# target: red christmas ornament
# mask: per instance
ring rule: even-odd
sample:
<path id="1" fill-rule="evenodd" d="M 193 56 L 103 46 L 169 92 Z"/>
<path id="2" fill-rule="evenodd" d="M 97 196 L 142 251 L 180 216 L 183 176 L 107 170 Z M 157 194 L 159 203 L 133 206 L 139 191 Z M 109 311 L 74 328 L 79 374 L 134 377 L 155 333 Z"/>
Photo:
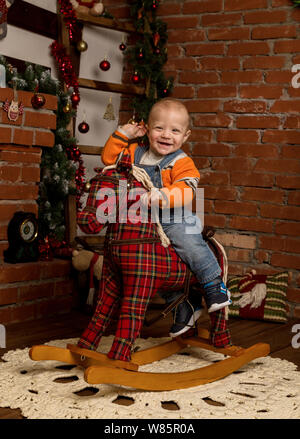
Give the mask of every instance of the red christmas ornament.
<path id="1" fill-rule="evenodd" d="M 126 45 L 123 43 L 122 42 L 119 46 L 119 48 L 121 51 L 125 51 L 126 49 Z"/>
<path id="2" fill-rule="evenodd" d="M 138 58 L 139 60 L 143 60 L 144 58 L 144 54 L 141 48 L 138 54 Z"/>
<path id="3" fill-rule="evenodd" d="M 154 9 L 156 9 L 159 5 L 159 1 L 157 0 L 153 0 L 152 7 Z"/>
<path id="4" fill-rule="evenodd" d="M 161 54 L 161 52 L 160 48 L 157 47 L 156 49 L 155 47 L 154 54 L 159 55 Z"/>
<path id="5" fill-rule="evenodd" d="M 131 79 L 134 84 L 135 84 L 139 83 L 140 79 L 139 75 L 138 75 L 136 71 L 132 76 Z"/>
<path id="6" fill-rule="evenodd" d="M 41 94 L 39 93 L 35 93 L 32 98 L 31 100 L 31 104 L 34 109 L 40 109 L 44 105 L 46 101 L 45 97 Z"/>
<path id="7" fill-rule="evenodd" d="M 104 60 L 100 62 L 99 66 L 101 70 L 106 71 L 108 71 L 109 70 L 111 65 L 109 61 L 105 59 Z"/>
<path id="8" fill-rule="evenodd" d="M 71 96 L 71 100 L 74 107 L 76 107 L 78 104 L 80 100 L 79 94 L 75 92 L 73 92 Z"/>
<path id="9" fill-rule="evenodd" d="M 82 133 L 87 133 L 89 131 L 89 127 L 88 123 L 87 123 L 84 121 L 82 122 L 78 125 L 78 130 Z"/>

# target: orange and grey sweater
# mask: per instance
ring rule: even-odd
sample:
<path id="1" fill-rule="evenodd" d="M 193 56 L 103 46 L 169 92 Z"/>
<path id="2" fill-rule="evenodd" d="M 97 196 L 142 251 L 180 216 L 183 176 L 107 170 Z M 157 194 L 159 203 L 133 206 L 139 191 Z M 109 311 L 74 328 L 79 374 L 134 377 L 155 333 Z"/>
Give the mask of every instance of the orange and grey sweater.
<path id="1" fill-rule="evenodd" d="M 168 164 L 165 168 L 161 169 L 161 177 L 163 186 L 160 190 L 166 195 L 169 203 L 169 207 L 177 207 L 191 203 L 200 178 L 200 174 L 193 161 L 187 154 L 182 151 L 177 157 Z M 104 147 L 101 158 L 105 165 L 110 165 L 115 164 L 121 153 L 130 154 L 132 163 L 134 163 L 135 152 L 138 146 L 137 142 L 131 143 L 126 135 L 120 131 L 115 131 L 109 138 Z M 140 160 L 140 164 L 154 165 L 158 164 L 165 157 L 152 155 L 149 149 Z"/>

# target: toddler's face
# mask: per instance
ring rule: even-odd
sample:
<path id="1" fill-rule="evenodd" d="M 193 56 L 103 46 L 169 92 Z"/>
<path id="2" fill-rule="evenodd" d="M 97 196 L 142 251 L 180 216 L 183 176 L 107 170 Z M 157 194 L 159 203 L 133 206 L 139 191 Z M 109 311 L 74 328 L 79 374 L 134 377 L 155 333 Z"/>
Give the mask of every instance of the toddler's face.
<path id="1" fill-rule="evenodd" d="M 152 113 L 149 119 L 148 128 L 148 136 L 151 150 L 156 153 L 162 155 L 167 155 L 180 149 L 189 136 L 191 131 L 188 128 L 188 116 L 184 110 L 172 108 L 167 108 L 164 106 L 158 106 Z"/>

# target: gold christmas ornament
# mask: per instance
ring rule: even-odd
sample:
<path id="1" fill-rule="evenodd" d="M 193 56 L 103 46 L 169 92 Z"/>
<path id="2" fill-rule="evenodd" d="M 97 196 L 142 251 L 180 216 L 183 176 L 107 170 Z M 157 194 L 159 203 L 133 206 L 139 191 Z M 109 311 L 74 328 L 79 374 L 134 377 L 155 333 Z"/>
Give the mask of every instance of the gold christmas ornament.
<path id="1" fill-rule="evenodd" d="M 77 46 L 76 46 L 78 51 L 81 52 L 83 52 L 87 50 L 88 49 L 88 45 L 84 40 L 80 40 L 77 44 Z"/>
<path id="2" fill-rule="evenodd" d="M 84 187 L 84 191 L 86 192 L 90 192 L 89 191 L 91 187 L 91 186 L 90 182 L 86 182 Z"/>
<path id="3" fill-rule="evenodd" d="M 67 103 L 63 108 L 63 112 L 66 113 L 70 112 L 72 107 L 72 106 L 68 101 Z"/>
<path id="4" fill-rule="evenodd" d="M 112 98 L 110 98 L 109 101 L 108 106 L 107 104 L 106 110 L 103 116 L 103 119 L 105 119 L 109 121 L 115 120 L 114 109 L 112 102 Z"/>

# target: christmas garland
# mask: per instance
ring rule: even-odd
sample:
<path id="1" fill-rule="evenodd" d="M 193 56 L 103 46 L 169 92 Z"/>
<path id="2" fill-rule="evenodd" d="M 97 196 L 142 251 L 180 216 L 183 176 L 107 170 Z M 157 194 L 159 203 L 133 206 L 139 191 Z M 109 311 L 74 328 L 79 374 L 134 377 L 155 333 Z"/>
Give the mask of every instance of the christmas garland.
<path id="1" fill-rule="evenodd" d="M 292 0 L 292 1 L 294 5 L 294 7 L 300 7 L 300 0 Z"/>
<path id="2" fill-rule="evenodd" d="M 72 137 L 67 127 L 71 119 L 75 114 L 75 110 L 70 108 L 66 112 L 66 107 L 74 91 L 71 87 L 68 92 L 64 92 L 59 81 L 52 78 L 49 70 L 37 65 L 34 66 L 27 62 L 24 74 L 21 74 L 6 61 L 5 57 L 0 56 L 0 64 L 4 65 L 6 70 L 6 81 L 9 87 L 15 87 L 16 89 L 28 91 L 35 93 L 38 89 L 39 94 L 43 93 L 57 96 L 58 100 L 58 107 L 56 111 L 57 121 L 57 129 L 53 131 L 55 136 L 55 143 L 53 148 L 43 148 L 42 152 L 41 167 L 41 180 L 39 186 L 39 195 L 38 200 L 39 212 L 38 216 L 39 226 L 39 234 L 41 239 L 50 238 L 61 240 L 65 239 L 65 204 L 68 194 L 76 195 L 77 204 L 80 205 L 80 200 L 85 183 L 84 178 L 84 170 L 83 163 L 80 152 L 76 144 L 76 139 Z M 76 182 L 76 187 L 74 184 L 74 177 Z"/>

